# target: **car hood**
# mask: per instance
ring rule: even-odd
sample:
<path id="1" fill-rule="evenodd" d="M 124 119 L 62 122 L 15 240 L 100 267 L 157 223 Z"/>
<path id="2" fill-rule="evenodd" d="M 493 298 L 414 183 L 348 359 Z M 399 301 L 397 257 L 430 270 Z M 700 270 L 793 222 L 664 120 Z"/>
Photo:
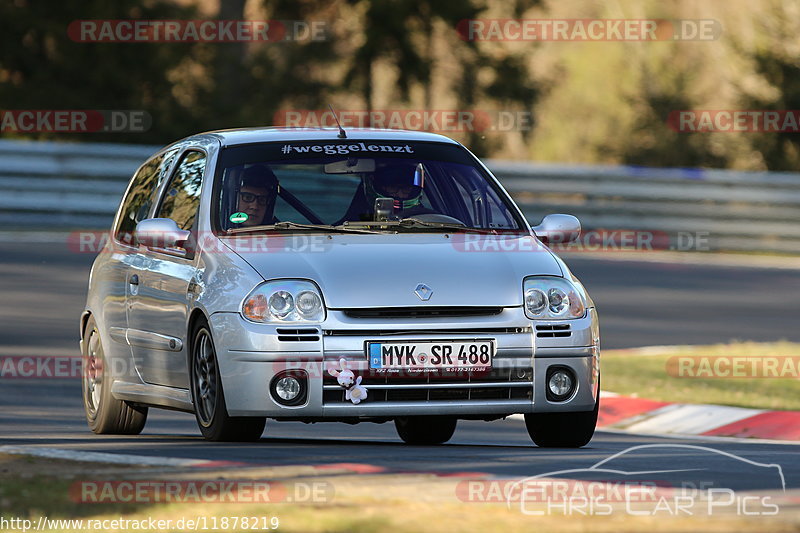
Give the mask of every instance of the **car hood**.
<path id="1" fill-rule="evenodd" d="M 329 235 L 294 233 L 292 234 L 227 237 L 221 239 L 247 262 L 265 279 L 298 278 L 312 280 L 321 288 L 327 308 L 428 306 L 522 306 L 522 279 L 531 275 L 563 275 L 558 260 L 535 238 L 528 235 L 502 235 L 425 233 L 421 234 L 333 234 Z M 429 300 L 423 301 L 415 292 L 420 284 L 424 284 L 432 291 Z"/>

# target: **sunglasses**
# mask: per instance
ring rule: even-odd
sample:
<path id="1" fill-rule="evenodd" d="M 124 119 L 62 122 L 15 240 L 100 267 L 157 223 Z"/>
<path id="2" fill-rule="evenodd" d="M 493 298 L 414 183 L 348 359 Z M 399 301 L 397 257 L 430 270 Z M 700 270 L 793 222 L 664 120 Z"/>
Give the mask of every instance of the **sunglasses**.
<path id="1" fill-rule="evenodd" d="M 266 207 L 269 196 L 267 195 L 257 195 L 253 193 L 244 192 L 240 192 L 239 194 L 242 201 L 246 203 L 252 203 L 257 200 L 259 205 Z"/>

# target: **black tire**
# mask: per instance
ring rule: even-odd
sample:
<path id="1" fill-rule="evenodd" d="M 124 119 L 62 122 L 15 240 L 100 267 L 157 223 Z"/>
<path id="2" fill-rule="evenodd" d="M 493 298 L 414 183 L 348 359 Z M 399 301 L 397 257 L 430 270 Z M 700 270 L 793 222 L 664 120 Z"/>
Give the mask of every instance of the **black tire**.
<path id="1" fill-rule="evenodd" d="M 115 398 L 111 393 L 112 376 L 110 374 L 111 365 L 107 364 L 101 338 L 94 317 L 89 317 L 84 333 L 83 351 L 82 393 L 84 409 L 89 428 L 97 434 L 138 435 L 145 426 L 148 411 L 147 407 L 137 406 Z"/>
<path id="2" fill-rule="evenodd" d="M 242 442 L 259 440 L 264 430 L 266 422 L 266 417 L 230 417 L 227 411 L 224 391 L 220 377 L 213 340 L 210 329 L 205 321 L 199 321 L 193 329 L 190 357 L 190 385 L 197 423 L 205 439 L 213 441 L 225 441 Z"/>
<path id="3" fill-rule="evenodd" d="M 532 440 L 537 446 L 545 448 L 578 448 L 587 445 L 593 437 L 597 422 L 599 410 L 599 388 L 594 410 L 579 412 L 531 413 L 525 415 L 526 428 Z"/>
<path id="4" fill-rule="evenodd" d="M 455 431 L 457 424 L 457 418 L 448 416 L 412 416 L 410 417 L 401 417 L 395 419 L 395 425 L 397 432 L 400 437 L 406 444 L 421 445 L 434 445 L 444 443 L 451 439 Z"/>

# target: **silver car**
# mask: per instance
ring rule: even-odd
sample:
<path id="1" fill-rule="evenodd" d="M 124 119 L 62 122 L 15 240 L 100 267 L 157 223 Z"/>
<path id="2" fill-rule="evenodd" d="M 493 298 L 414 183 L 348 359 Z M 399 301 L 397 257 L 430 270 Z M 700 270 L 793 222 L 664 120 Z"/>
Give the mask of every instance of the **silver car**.
<path id="1" fill-rule="evenodd" d="M 436 445 L 452 438 L 458 419 L 490 421 L 522 413 L 532 440 L 541 447 L 580 447 L 590 442 L 597 420 L 599 401 L 599 329 L 596 308 L 584 288 L 545 243 L 574 241 L 581 231 L 578 220 L 568 215 L 548 215 L 534 229 L 488 169 L 461 144 L 439 135 L 401 130 L 256 129 L 218 131 L 192 136 L 165 147 L 137 169 L 122 200 L 106 245 L 92 266 L 86 309 L 79 320 L 84 361 L 83 396 L 88 425 L 97 434 L 139 434 L 151 406 L 194 413 L 203 436 L 211 440 L 257 440 L 267 419 L 310 422 L 393 422 L 403 442 Z"/>

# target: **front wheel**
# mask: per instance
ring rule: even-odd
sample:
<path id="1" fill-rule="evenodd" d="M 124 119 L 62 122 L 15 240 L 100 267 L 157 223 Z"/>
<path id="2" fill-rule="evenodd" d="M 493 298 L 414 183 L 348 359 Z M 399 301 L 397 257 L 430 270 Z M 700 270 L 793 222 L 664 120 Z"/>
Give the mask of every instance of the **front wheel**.
<path id="1" fill-rule="evenodd" d="M 254 441 L 259 439 L 265 429 L 266 417 L 232 417 L 227 413 L 225 398 L 212 336 L 207 323 L 200 323 L 194 330 L 191 352 L 190 372 L 192 397 L 197 421 L 202 434 L 209 441 Z"/>
<path id="2" fill-rule="evenodd" d="M 576 412 L 533 413 L 525 414 L 526 428 L 533 442 L 539 447 L 578 448 L 587 445 L 593 436 L 596 426 L 599 410 L 599 391 L 595 407 L 592 411 Z"/>
<path id="3" fill-rule="evenodd" d="M 425 445 L 430 445 L 441 444 L 451 439 L 456 429 L 457 421 L 456 417 L 440 416 L 413 416 L 409 417 L 401 417 L 395 419 L 395 426 L 399 436 L 406 444 Z"/>

